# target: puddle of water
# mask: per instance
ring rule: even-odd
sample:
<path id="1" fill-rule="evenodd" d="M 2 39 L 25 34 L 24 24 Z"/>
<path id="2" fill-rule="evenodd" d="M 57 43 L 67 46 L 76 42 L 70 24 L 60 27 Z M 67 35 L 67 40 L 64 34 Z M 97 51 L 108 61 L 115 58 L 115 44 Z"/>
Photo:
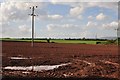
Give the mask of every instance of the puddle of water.
<path id="1" fill-rule="evenodd" d="M 31 72 L 21 72 L 24 74 L 29 74 Z"/>
<path id="2" fill-rule="evenodd" d="M 8 66 L 3 68 L 3 69 L 10 70 L 30 70 L 37 71 L 48 70 L 52 70 L 61 66 L 64 66 L 69 64 L 71 63 L 65 63 L 67 64 L 54 65 L 48 65 L 34 66 L 23 67 L 21 66 Z"/>
<path id="3" fill-rule="evenodd" d="M 20 60 L 25 59 L 31 59 L 31 58 L 19 57 L 10 57 L 10 59 L 18 60 L 22 59 Z"/>
<path id="4" fill-rule="evenodd" d="M 32 70 L 32 67 L 26 67 L 16 66 L 10 67 L 12 66 L 6 66 L 8 67 L 4 67 L 4 69 L 11 70 Z"/>

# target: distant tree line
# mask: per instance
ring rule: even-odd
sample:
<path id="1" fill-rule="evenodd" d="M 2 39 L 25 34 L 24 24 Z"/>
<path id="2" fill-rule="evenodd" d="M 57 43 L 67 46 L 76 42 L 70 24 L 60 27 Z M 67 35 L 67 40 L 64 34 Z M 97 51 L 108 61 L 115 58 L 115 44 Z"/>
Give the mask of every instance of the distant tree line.
<path id="1" fill-rule="evenodd" d="M 104 41 L 108 39 L 98 39 L 86 38 L 68 38 L 63 40 L 84 40 L 88 41 L 86 40 L 93 41 L 93 40 L 100 41 Z"/>
<path id="2" fill-rule="evenodd" d="M 47 38 L 34 38 L 34 40 L 47 40 Z M 31 40 L 33 38 L 20 38 L 20 40 Z"/>
<path id="3" fill-rule="evenodd" d="M 85 40 L 94 41 L 92 40 L 100 41 L 104 41 L 109 39 L 97 39 L 87 38 L 83 37 L 85 38 L 34 38 L 34 40 Z M 31 38 L 15 38 L 14 39 L 23 40 L 31 40 Z M 4 39 L 13 39 L 13 38 L 1 38 Z M 120 40 L 120 38 L 117 39 Z"/>
<path id="4" fill-rule="evenodd" d="M 104 39 L 96 38 L 98 39 L 93 38 L 95 39 L 91 38 L 87 38 L 83 37 L 84 38 L 34 38 L 34 40 L 45 40 L 49 39 L 54 40 L 96 40 L 100 41 L 98 40 L 102 41 L 103 40 L 104 41 L 109 39 Z M 31 38 L 0 38 L 3 39 L 12 39 L 25 40 L 31 40 Z M 116 38 L 119 40 L 120 42 L 120 38 Z"/>

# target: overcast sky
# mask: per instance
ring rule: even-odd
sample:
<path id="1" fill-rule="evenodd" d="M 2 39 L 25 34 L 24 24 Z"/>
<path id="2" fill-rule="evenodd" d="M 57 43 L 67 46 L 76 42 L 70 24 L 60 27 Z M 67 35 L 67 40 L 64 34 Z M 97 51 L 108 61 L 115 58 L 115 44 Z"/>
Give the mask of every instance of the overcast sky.
<path id="1" fill-rule="evenodd" d="M 117 34 L 115 30 L 116 29 L 118 28 L 118 3 L 116 2 L 56 2 L 53 0 L 51 1 L 53 2 L 28 2 L 30 3 L 24 2 L 11 2 L 9 1 L 3 2 L 1 8 L 2 18 L 0 18 L 0 25 L 2 22 L 2 37 L 15 37 L 19 38 L 24 37 L 31 37 L 31 18 L 28 14 L 32 13 L 30 12 L 32 11 L 28 8 L 31 6 L 36 5 L 39 7 L 35 10 L 35 12 L 38 16 L 35 19 L 35 36 L 38 37 L 45 37 L 50 38 L 48 37 L 55 38 L 84 38 L 82 37 L 91 38 L 95 38 L 96 34 L 98 38 L 99 37 L 113 37 L 117 36 Z"/>
<path id="2" fill-rule="evenodd" d="M 3 0 L 0 0 L 0 2 L 3 2 Z"/>

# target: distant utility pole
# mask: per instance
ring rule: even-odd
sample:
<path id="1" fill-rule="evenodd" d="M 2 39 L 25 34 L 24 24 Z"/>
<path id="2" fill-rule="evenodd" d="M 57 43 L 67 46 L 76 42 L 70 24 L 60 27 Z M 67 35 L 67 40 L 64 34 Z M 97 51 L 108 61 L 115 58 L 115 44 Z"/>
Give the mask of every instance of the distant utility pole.
<path id="1" fill-rule="evenodd" d="M 120 28 L 116 28 L 113 30 L 115 30 L 117 35 L 116 35 L 117 38 L 118 36 L 118 34 L 117 34 L 119 29 Z"/>
<path id="2" fill-rule="evenodd" d="M 97 34 L 96 32 L 95 39 L 97 39 Z"/>
<path id="3" fill-rule="evenodd" d="M 118 32 L 119 28 L 115 28 L 117 29 L 113 29 L 115 30 L 117 35 L 116 34 L 117 44 L 118 46 Z"/>
<path id="4" fill-rule="evenodd" d="M 29 8 L 33 11 L 31 12 L 33 13 L 29 14 L 32 18 L 32 39 L 31 46 L 34 47 L 34 17 L 38 15 L 35 15 L 35 8 L 37 8 L 37 6 L 33 6 Z"/>
<path id="5" fill-rule="evenodd" d="M 113 29 L 117 31 L 116 32 L 120 29 L 118 28 Z"/>

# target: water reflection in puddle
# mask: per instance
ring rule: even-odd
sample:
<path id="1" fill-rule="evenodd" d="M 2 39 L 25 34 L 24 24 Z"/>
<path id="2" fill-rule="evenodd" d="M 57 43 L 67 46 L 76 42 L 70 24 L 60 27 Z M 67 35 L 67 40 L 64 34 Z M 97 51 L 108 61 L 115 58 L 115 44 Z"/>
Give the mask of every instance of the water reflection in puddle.
<path id="1" fill-rule="evenodd" d="M 28 59 L 32 59 L 32 58 L 20 57 L 10 57 L 10 59 L 17 60 Z"/>
<path id="2" fill-rule="evenodd" d="M 64 66 L 69 64 L 71 63 L 65 63 L 67 64 L 54 65 L 48 65 L 34 66 L 30 66 L 26 67 L 20 66 L 8 66 L 3 68 L 3 69 L 8 70 L 28 70 L 39 71 L 48 70 L 52 70 L 61 66 Z"/>

